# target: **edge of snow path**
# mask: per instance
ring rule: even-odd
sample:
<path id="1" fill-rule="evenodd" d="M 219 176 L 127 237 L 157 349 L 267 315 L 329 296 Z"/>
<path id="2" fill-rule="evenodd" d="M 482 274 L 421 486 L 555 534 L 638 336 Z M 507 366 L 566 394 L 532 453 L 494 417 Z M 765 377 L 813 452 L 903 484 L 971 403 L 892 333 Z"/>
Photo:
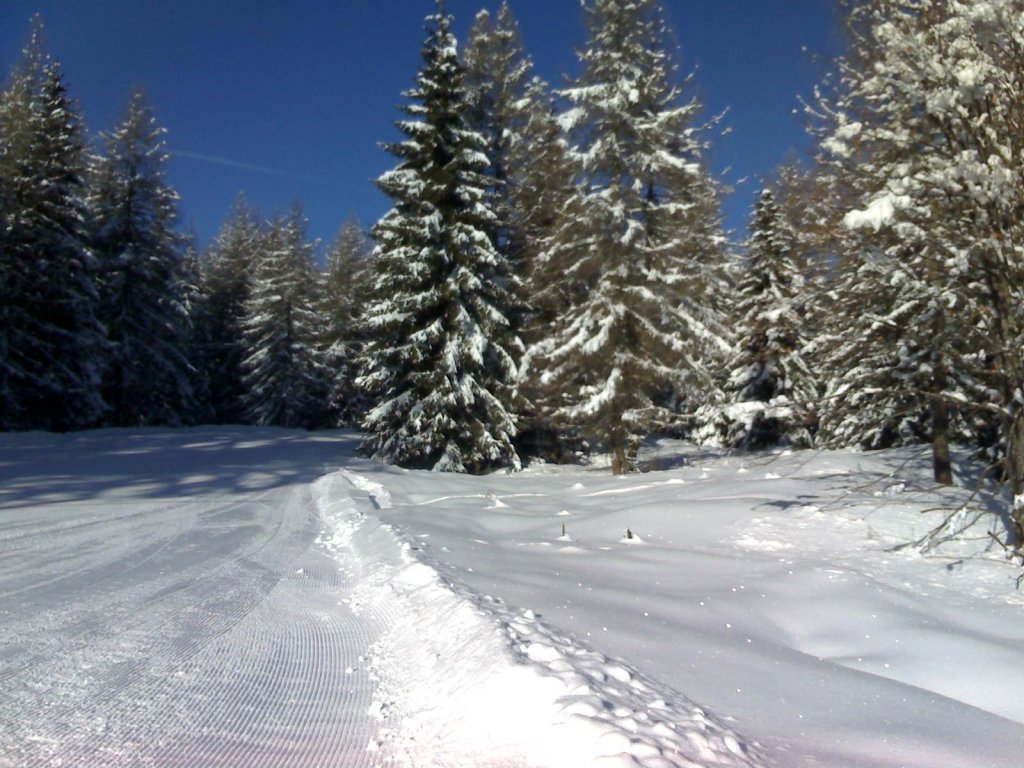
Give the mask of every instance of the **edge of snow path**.
<path id="1" fill-rule="evenodd" d="M 531 766 L 557 768 L 640 766 L 647 768 L 755 768 L 764 764 L 751 745 L 691 701 L 622 662 L 607 657 L 546 625 L 531 610 L 516 610 L 499 600 L 446 580 L 400 532 L 372 516 L 372 510 L 391 507 L 391 495 L 382 483 L 344 469 L 319 479 L 311 489 L 325 526 L 319 542 L 336 556 L 347 550 L 362 566 L 348 603 L 353 611 L 388 617 L 382 634 L 370 650 L 368 662 L 378 685 L 370 711 L 380 722 L 378 735 L 368 748 L 380 751 L 382 763 L 404 766 Z"/>

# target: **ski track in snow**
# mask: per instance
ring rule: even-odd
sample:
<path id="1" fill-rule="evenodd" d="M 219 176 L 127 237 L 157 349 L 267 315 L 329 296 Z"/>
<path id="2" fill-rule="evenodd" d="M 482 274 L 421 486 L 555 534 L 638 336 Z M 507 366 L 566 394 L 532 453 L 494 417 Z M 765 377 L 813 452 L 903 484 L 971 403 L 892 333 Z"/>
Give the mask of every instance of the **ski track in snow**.
<path id="1" fill-rule="evenodd" d="M 373 615 L 357 616 L 343 605 L 359 567 L 341 552 L 326 553 L 314 541 L 321 525 L 307 485 L 297 482 L 257 493 L 238 493 L 154 502 L 142 498 L 0 507 L 0 766 L 134 766 L 372 766 L 378 759 L 365 749 L 377 727 L 367 714 L 374 688 L 363 658 L 379 632 Z"/>

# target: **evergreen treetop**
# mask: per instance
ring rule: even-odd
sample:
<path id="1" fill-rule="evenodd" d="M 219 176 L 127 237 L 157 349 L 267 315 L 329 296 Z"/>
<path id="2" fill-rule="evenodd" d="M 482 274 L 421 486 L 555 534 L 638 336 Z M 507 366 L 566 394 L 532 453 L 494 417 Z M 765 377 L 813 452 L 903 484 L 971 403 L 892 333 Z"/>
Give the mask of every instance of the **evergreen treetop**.
<path id="1" fill-rule="evenodd" d="M 0 95 L 0 407 L 0 426 L 10 429 L 74 429 L 94 424 L 106 408 L 100 392 L 101 361 L 106 349 L 103 329 L 96 317 L 95 261 L 88 246 L 84 140 L 80 119 L 66 91 L 59 64 L 46 54 L 42 41 L 42 23 L 36 18 L 28 46 L 6 89 Z"/>
<path id="2" fill-rule="evenodd" d="M 587 6 L 591 40 L 580 56 L 584 68 L 580 78 L 561 93 L 573 106 L 561 121 L 571 132 L 571 156 L 579 167 L 576 189 L 566 202 L 548 250 L 539 258 L 534 283 L 562 294 L 550 304 L 568 303 L 553 332 L 530 356 L 541 370 L 540 381 L 551 393 L 557 416 L 596 434 L 613 449 L 615 471 L 628 471 L 639 438 L 673 419 L 676 403 L 703 400 L 715 386 L 709 355 L 726 349 L 719 296 L 724 286 L 724 256 L 715 193 L 702 165 L 703 141 L 696 120 L 700 108 L 697 100 L 682 101 L 667 43 L 669 32 L 659 5 L 651 0 L 596 0 Z"/>
<path id="3" fill-rule="evenodd" d="M 195 415 L 196 406 L 192 389 L 193 374 L 189 360 L 190 321 L 183 293 L 180 235 L 175 231 L 178 197 L 165 180 L 164 167 L 168 157 L 163 142 L 164 129 L 158 126 L 141 88 L 131 94 L 123 122 L 112 132 L 102 135 L 106 151 L 94 163 L 90 201 L 94 251 L 98 261 L 101 304 L 100 315 L 112 346 L 105 376 L 105 392 L 112 409 L 108 419 L 117 426 L 185 424 Z"/>

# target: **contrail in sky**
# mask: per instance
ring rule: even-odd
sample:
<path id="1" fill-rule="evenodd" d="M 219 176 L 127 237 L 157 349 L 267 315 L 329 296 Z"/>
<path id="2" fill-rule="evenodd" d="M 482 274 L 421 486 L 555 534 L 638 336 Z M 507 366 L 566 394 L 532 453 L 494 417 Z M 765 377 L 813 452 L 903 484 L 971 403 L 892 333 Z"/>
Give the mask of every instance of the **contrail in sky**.
<path id="1" fill-rule="evenodd" d="M 296 180 L 329 185 L 344 188 L 352 188 L 349 185 L 326 179 L 283 171 L 268 167 L 185 150 L 168 150 L 170 155 L 219 165 L 236 169 Z"/>

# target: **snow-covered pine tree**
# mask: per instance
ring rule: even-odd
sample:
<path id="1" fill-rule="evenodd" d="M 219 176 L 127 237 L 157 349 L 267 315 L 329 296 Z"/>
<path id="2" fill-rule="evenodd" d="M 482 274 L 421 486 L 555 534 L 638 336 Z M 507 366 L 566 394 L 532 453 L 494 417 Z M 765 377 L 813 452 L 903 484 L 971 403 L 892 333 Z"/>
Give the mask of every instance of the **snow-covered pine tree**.
<path id="1" fill-rule="evenodd" d="M 496 218 L 490 230 L 492 241 L 509 263 L 514 275 L 523 276 L 523 255 L 525 244 L 516 237 L 517 231 L 514 222 L 516 215 L 513 203 L 514 187 L 519 181 L 512 176 L 514 147 L 523 140 L 523 133 L 528 117 L 527 89 L 531 81 L 532 63 L 524 51 L 518 24 L 512 14 L 507 1 L 503 0 L 495 20 L 486 9 L 478 13 L 470 30 L 463 58 L 465 70 L 464 82 L 470 126 L 485 138 L 485 153 L 489 162 L 487 176 L 492 180 L 489 201 Z"/>
<path id="2" fill-rule="evenodd" d="M 727 390 L 728 405 L 723 411 L 727 433 L 724 437 L 727 444 L 751 448 L 783 443 L 802 447 L 812 444 L 814 423 L 813 412 L 817 398 L 815 380 L 804 354 L 806 343 L 804 314 L 801 306 L 804 277 L 796 262 L 796 237 L 783 217 L 772 192 L 766 188 L 761 193 L 755 207 L 747 246 L 746 263 L 736 286 L 735 331 L 737 346 L 731 361 Z"/>
<path id="3" fill-rule="evenodd" d="M 214 423 L 245 423 L 248 418 L 243 363 L 247 355 L 243 327 L 246 315 L 246 307 L 251 291 L 252 274 L 263 234 L 260 223 L 241 195 L 233 207 L 202 262 L 201 282 L 203 289 L 202 299 L 208 344 L 203 357 L 210 389 L 210 406 Z"/>
<path id="4" fill-rule="evenodd" d="M 996 243 L 988 224 L 1019 208 L 1022 184 L 1007 183 L 1015 155 L 999 142 L 1012 140 L 1016 129 L 991 118 L 1003 107 L 1015 110 L 1019 100 L 1003 82 L 1006 71 L 995 72 L 991 58 L 1022 35 L 1019 2 L 946 3 L 929 0 L 873 0 L 851 3 L 847 13 L 852 49 L 840 63 L 840 79 L 818 104 L 822 158 L 848 196 L 845 214 L 849 260 L 830 290 L 837 309 L 824 363 L 828 384 L 822 422 L 823 435 L 833 444 L 856 443 L 872 448 L 925 438 L 933 443 L 936 480 L 952 482 L 948 442 L 955 436 L 971 438 L 973 410 L 987 407 L 991 398 L 977 376 L 987 366 L 986 353 L 1000 355 L 987 340 L 993 328 L 985 322 L 1000 299 L 986 287 L 988 244 Z M 1004 25 L 1009 38 L 994 39 L 992 25 Z"/>
<path id="5" fill-rule="evenodd" d="M 369 340 L 363 354 L 364 372 L 359 381 L 374 405 L 363 422 L 368 435 L 363 450 L 380 460 L 439 471 L 481 472 L 500 466 L 517 466 L 519 462 L 512 440 L 516 432 L 516 418 L 510 410 L 521 344 L 509 327 L 508 266 L 488 235 L 496 219 L 487 201 L 485 139 L 469 127 L 467 102 L 451 19 L 439 4 L 438 12 L 427 19 L 427 35 L 415 88 L 405 94 L 413 102 L 401 108 L 408 117 L 397 124 L 406 139 L 387 148 L 401 163 L 379 179 L 378 186 L 393 200 L 393 208 L 374 226 L 375 293 L 362 322 Z"/>
<path id="6" fill-rule="evenodd" d="M 568 304 L 567 298 L 572 292 L 572 284 L 561 276 L 538 269 L 541 255 L 549 251 L 554 233 L 575 187 L 576 165 L 571 158 L 566 137 L 559 124 L 553 98 L 547 83 L 535 77 L 527 87 L 524 102 L 527 118 L 520 137 L 511 147 L 510 164 L 512 219 L 512 241 L 521 244 L 518 267 L 524 277 L 520 304 L 523 315 L 517 321 L 527 350 L 520 367 L 519 393 L 523 402 L 520 434 L 517 443 L 525 454 L 564 464 L 570 457 L 575 447 L 552 421 L 538 377 L 531 374 L 530 354 L 550 332 L 555 320 Z M 555 283 L 543 284 L 556 277 Z"/>
<path id="7" fill-rule="evenodd" d="M 158 126 L 142 89 L 137 89 L 131 94 L 123 121 L 114 131 L 103 135 L 105 153 L 95 160 L 89 199 L 93 234 L 92 245 L 98 263 L 99 313 L 111 344 L 104 371 L 104 396 L 111 408 L 107 422 L 115 426 L 178 425 L 190 422 L 196 414 L 192 370 L 189 359 L 190 319 L 185 305 L 180 234 L 175 231 L 178 197 L 166 181 L 164 167 L 168 156 L 164 148 L 164 129 Z"/>
<path id="8" fill-rule="evenodd" d="M 507 259 L 516 282 L 510 285 L 514 301 L 509 316 L 514 330 L 524 339 L 535 333 L 545 334 L 554 312 L 535 304 L 536 292 L 528 281 L 538 254 L 544 250 L 555 220 L 572 187 L 575 171 L 568 159 L 566 139 L 556 120 L 551 92 L 546 83 L 532 76 L 533 64 L 523 47 L 519 28 L 507 2 L 503 2 L 496 17 L 486 10 L 479 12 L 470 31 L 464 55 L 466 91 L 470 104 L 471 125 L 484 136 L 489 161 L 490 201 L 497 218 L 489 234 L 501 254 Z M 520 381 L 520 428 L 517 444 L 520 451 L 552 457 L 562 453 L 557 436 L 539 410 L 532 405 L 533 392 L 529 381 Z"/>
<path id="9" fill-rule="evenodd" d="M 307 241 L 305 217 L 296 206 L 286 215 L 271 222 L 259 248 L 253 269 L 253 280 L 243 325 L 247 355 L 244 361 L 246 398 L 250 421 L 262 425 L 309 429 L 323 426 L 326 420 L 328 373 L 321 358 L 319 346 L 324 334 L 324 319 L 320 312 L 322 301 L 319 290 L 319 277 L 312 257 L 317 244 Z"/>
<path id="10" fill-rule="evenodd" d="M 356 219 L 350 218 L 344 222 L 327 254 L 326 269 L 323 278 L 324 313 L 327 323 L 326 336 L 323 342 L 325 364 L 330 372 L 331 380 L 329 401 L 334 420 L 339 424 L 354 425 L 358 423 L 365 408 L 355 381 L 358 374 L 358 354 L 361 346 L 358 321 L 366 299 L 366 286 L 371 242 Z"/>
<path id="11" fill-rule="evenodd" d="M 41 22 L 36 18 L 28 46 L 6 89 L 0 95 L 0 428 L 68 430 L 93 425 L 106 408 L 100 392 L 100 370 L 106 345 L 103 329 L 96 317 L 95 262 L 88 247 L 85 164 L 81 123 L 66 92 L 59 65 L 43 51 Z"/>
<path id="12" fill-rule="evenodd" d="M 209 378 L 210 335 L 201 255 L 195 233 L 186 236 L 181 269 L 183 303 L 189 319 L 189 333 L 187 347 L 191 370 L 192 389 L 194 394 L 195 406 L 192 422 L 198 424 L 212 423 L 214 417 Z"/>
<path id="13" fill-rule="evenodd" d="M 703 133 L 696 121 L 701 107 L 695 99 L 683 101 L 668 46 L 670 35 L 661 7 L 653 0 L 595 0 L 586 6 L 591 40 L 580 56 L 584 69 L 579 79 L 561 93 L 573 106 L 563 119 L 573 136 L 575 157 L 581 170 L 578 186 L 567 202 L 549 248 L 539 261 L 533 284 L 558 293 L 564 308 L 547 340 L 530 356 L 542 383 L 554 396 L 551 402 L 555 416 L 598 437 L 612 452 L 615 473 L 632 470 L 639 439 L 676 418 L 676 406 L 689 410 L 716 393 L 717 383 L 710 355 L 728 350 L 720 312 L 724 283 L 724 244 L 714 187 L 702 165 Z"/>
<path id="14" fill-rule="evenodd" d="M 525 281 L 524 295 L 527 300 L 527 315 L 522 332 L 529 344 L 546 336 L 557 314 L 565 307 L 565 303 L 554 288 L 566 285 L 562 279 L 548 286 L 535 282 L 534 278 L 541 279 L 542 273 L 537 267 L 540 255 L 550 250 L 551 240 L 568 201 L 574 192 L 577 166 L 572 157 L 565 133 L 561 128 L 548 84 L 536 77 L 527 86 L 523 102 L 526 113 L 526 120 L 518 140 L 512 144 L 509 161 L 511 183 L 509 190 L 511 196 L 513 240 L 522 246 L 519 258 Z"/>

